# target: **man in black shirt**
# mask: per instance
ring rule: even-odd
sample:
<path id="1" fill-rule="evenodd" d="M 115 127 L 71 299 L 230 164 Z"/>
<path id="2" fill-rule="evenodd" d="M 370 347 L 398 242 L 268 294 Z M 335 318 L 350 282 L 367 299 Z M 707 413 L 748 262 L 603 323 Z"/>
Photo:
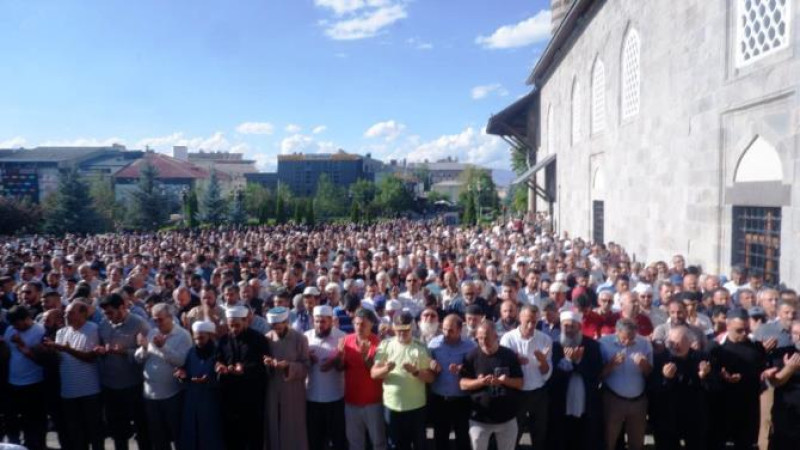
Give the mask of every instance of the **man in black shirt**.
<path id="1" fill-rule="evenodd" d="M 223 431 L 226 449 L 261 449 L 263 444 L 263 423 L 266 371 L 262 360 L 268 353 L 266 337 L 248 327 L 247 321 L 248 310 L 241 305 L 226 309 L 227 323 L 230 332 L 221 338 L 218 344 L 215 370 L 219 376 L 223 412 Z"/>
<path id="2" fill-rule="evenodd" d="M 795 449 L 800 441 L 800 400 L 800 321 L 793 321 L 790 330 L 794 346 L 780 348 L 770 360 L 772 366 L 765 374 L 775 388 L 774 401 L 772 409 L 772 433 L 769 439 L 769 449 L 774 450 L 782 450 Z"/>
<path id="3" fill-rule="evenodd" d="M 476 337 L 479 347 L 471 352 L 465 357 L 460 382 L 461 389 L 470 392 L 472 409 L 469 432 L 473 450 L 487 450 L 490 438 L 494 434 L 497 444 L 497 450 L 511 450 L 515 448 L 518 428 L 516 418 L 519 405 L 520 391 L 523 385 L 523 373 L 517 356 L 512 350 L 500 346 L 495 326 L 492 322 L 485 321 L 477 328 Z"/>
<path id="4" fill-rule="evenodd" d="M 654 355 L 654 365 L 652 381 L 652 419 L 655 429 L 656 449 L 661 450 L 681 449 L 680 440 L 684 439 L 687 449 L 703 450 L 707 448 L 708 416 L 707 391 L 711 366 L 704 355 L 691 348 L 692 340 L 688 328 L 681 326 L 670 329 L 666 343 L 668 349 Z"/>
<path id="5" fill-rule="evenodd" d="M 710 354 L 713 371 L 719 382 L 717 391 L 712 398 L 712 427 L 713 434 L 710 449 L 723 449 L 726 441 L 732 440 L 736 449 L 751 449 L 757 442 L 759 430 L 759 396 L 761 389 L 761 376 L 766 367 L 766 353 L 762 344 L 748 339 L 748 313 L 740 308 L 729 311 L 725 341 L 711 350 Z"/>

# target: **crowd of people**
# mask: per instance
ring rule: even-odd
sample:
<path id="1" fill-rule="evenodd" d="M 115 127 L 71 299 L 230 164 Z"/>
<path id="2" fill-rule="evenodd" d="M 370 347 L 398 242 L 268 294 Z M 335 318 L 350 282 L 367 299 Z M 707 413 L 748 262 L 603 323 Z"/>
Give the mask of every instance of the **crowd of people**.
<path id="1" fill-rule="evenodd" d="M 61 449 L 101 449 L 107 436 L 121 450 L 134 438 L 140 449 L 424 449 L 430 427 L 435 449 L 515 449 L 526 432 L 534 449 L 643 449 L 646 433 L 652 433 L 657 449 L 722 449 L 730 442 L 738 449 L 797 449 L 800 436 L 800 328 L 797 292 L 782 286 L 767 286 L 760 274 L 735 267 L 728 276 L 707 272 L 676 254 L 668 261 L 634 262 L 620 245 L 588 242 L 551 232 L 540 220 L 515 220 L 485 228 L 460 228 L 433 222 L 395 220 L 368 226 L 343 225 L 255 227 L 85 236 L 0 238 L 0 440 L 37 450 L 46 448 L 46 432 L 55 430 Z"/>

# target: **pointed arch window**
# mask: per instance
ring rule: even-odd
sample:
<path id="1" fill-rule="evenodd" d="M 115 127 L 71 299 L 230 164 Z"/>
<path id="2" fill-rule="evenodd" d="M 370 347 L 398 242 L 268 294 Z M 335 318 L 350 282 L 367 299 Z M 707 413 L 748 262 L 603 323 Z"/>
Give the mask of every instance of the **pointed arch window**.
<path id="1" fill-rule="evenodd" d="M 640 38 L 638 32 L 634 29 L 630 29 L 627 34 L 624 41 L 622 57 L 622 64 L 621 115 L 623 120 L 631 118 L 637 115 L 640 109 Z"/>
<path id="2" fill-rule="evenodd" d="M 606 125 L 605 70 L 603 62 L 598 58 L 595 63 L 592 72 L 592 88 L 591 125 L 592 134 L 596 134 L 605 130 Z"/>

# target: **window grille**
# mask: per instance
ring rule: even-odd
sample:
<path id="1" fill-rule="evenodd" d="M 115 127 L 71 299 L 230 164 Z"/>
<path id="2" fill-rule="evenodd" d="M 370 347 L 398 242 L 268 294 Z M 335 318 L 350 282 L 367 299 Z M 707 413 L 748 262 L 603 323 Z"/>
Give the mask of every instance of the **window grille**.
<path id="1" fill-rule="evenodd" d="M 622 100 L 621 98 L 622 119 L 628 119 L 638 114 L 640 107 L 640 42 L 639 35 L 636 30 L 631 29 L 628 33 L 625 39 L 623 49 L 622 72 Z"/>
<path id="2" fill-rule="evenodd" d="M 788 47 L 790 42 L 791 0 L 738 0 L 736 21 L 737 27 L 736 63 L 738 68 L 749 64 L 777 51 Z"/>

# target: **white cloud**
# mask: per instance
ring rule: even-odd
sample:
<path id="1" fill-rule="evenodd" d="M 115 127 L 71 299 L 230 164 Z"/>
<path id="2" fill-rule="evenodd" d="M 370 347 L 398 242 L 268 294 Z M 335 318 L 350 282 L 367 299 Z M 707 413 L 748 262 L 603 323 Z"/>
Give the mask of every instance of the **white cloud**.
<path id="1" fill-rule="evenodd" d="M 323 125 L 320 125 L 313 128 L 312 131 L 313 134 L 320 134 L 326 131 L 327 130 L 327 126 Z"/>
<path id="2" fill-rule="evenodd" d="M 50 140 L 39 143 L 38 146 L 48 146 L 52 147 L 56 146 L 71 147 L 106 147 L 115 144 L 125 145 L 125 140 L 117 137 L 113 137 L 105 139 L 97 138 L 86 138 L 66 139 Z"/>
<path id="3" fill-rule="evenodd" d="M 21 148 L 25 146 L 27 141 L 24 137 L 17 136 L 12 138 L 11 138 L 4 141 L 0 141 L 0 148 L 8 149 L 12 149 Z"/>
<path id="4" fill-rule="evenodd" d="M 510 164 L 510 158 L 507 144 L 498 137 L 486 134 L 484 129 L 479 131 L 471 126 L 456 134 L 443 135 L 433 140 L 421 143 L 407 153 L 408 161 L 421 161 L 426 160 L 433 161 L 450 157 L 458 158 L 459 161 L 494 168 L 508 168 Z"/>
<path id="5" fill-rule="evenodd" d="M 551 29 L 551 10 L 541 10 L 536 15 L 516 24 L 503 26 L 494 31 L 490 36 L 479 36 L 475 42 L 485 48 L 494 49 L 499 49 L 523 47 L 539 42 L 545 41 L 550 37 Z"/>
<path id="6" fill-rule="evenodd" d="M 344 1 L 332 1 L 330 2 L 340 4 L 339 9 L 333 9 L 338 16 L 335 21 L 321 21 L 322 26 L 326 26 L 325 34 L 333 40 L 355 40 L 373 37 L 378 35 L 386 28 L 408 16 L 405 1 L 379 0 L 367 0 L 363 5 L 353 9 L 341 5 L 353 3 Z"/>
<path id="7" fill-rule="evenodd" d="M 394 120 L 390 120 L 382 122 L 378 122 L 365 131 L 364 137 L 369 138 L 378 138 L 382 137 L 389 141 L 395 140 L 406 128 L 405 125 Z"/>
<path id="8" fill-rule="evenodd" d="M 238 133 L 245 134 L 270 135 L 274 132 L 274 127 L 271 123 L 265 122 L 246 122 L 237 126 L 236 130 Z"/>
<path id="9" fill-rule="evenodd" d="M 145 138 L 140 140 L 136 143 L 136 148 L 142 148 L 147 147 L 163 153 L 171 154 L 172 146 L 187 146 L 190 151 L 234 151 L 235 146 L 247 145 L 239 142 L 233 144 L 225 137 L 224 133 L 219 131 L 207 137 L 188 137 L 182 132 L 176 132 L 165 136 Z"/>
<path id="10" fill-rule="evenodd" d="M 495 84 L 482 85 L 476 86 L 471 89 L 471 95 L 472 99 L 477 100 L 485 98 L 490 94 L 495 93 L 499 96 L 503 97 L 508 95 L 508 91 L 499 83 L 493 83 Z"/>
<path id="11" fill-rule="evenodd" d="M 288 124 L 285 128 L 286 133 L 295 134 L 299 133 L 302 129 L 299 125 L 293 124 Z"/>
<path id="12" fill-rule="evenodd" d="M 280 154 L 305 153 L 331 153 L 336 151 L 337 149 L 336 145 L 328 141 L 318 141 L 310 136 L 299 134 L 294 134 L 283 139 L 280 144 Z"/>
<path id="13" fill-rule="evenodd" d="M 426 42 L 418 38 L 410 38 L 406 40 L 406 43 L 415 48 L 419 50 L 430 50 L 434 48 L 433 44 L 429 42 Z"/>

